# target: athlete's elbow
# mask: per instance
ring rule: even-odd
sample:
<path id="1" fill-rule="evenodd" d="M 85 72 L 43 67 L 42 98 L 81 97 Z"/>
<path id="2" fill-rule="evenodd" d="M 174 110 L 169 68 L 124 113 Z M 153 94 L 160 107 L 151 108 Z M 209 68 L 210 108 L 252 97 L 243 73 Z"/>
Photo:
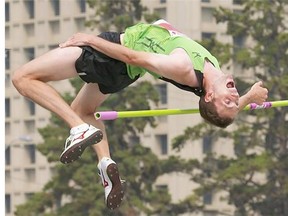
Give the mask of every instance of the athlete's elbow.
<path id="1" fill-rule="evenodd" d="M 128 64 L 136 66 L 143 67 L 143 62 L 145 62 L 145 58 L 140 52 L 134 51 L 133 50 L 128 52 L 124 55 L 125 60 L 124 61 Z"/>
<path id="2" fill-rule="evenodd" d="M 130 51 L 124 54 L 124 61 L 128 64 L 133 65 L 137 65 L 137 56 L 134 54 L 135 53 Z"/>

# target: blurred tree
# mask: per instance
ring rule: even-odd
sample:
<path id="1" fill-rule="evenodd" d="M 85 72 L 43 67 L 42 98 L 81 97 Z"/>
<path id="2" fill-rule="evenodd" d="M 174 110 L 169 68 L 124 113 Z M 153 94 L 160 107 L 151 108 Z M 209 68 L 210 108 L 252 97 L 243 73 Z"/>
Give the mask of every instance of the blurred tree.
<path id="1" fill-rule="evenodd" d="M 202 172 L 196 175 L 191 173 L 192 179 L 201 185 L 199 189 L 195 191 L 199 199 L 207 193 L 216 193 L 220 191 L 228 191 L 227 201 L 236 207 L 235 215 L 250 215 L 259 214 L 264 216 L 288 215 L 288 124 L 287 119 L 288 111 L 287 107 L 241 113 L 232 128 L 228 130 L 220 130 L 203 123 L 189 128 L 181 135 L 175 138 L 173 144 L 174 148 L 182 148 L 186 141 L 210 137 L 213 143 L 222 138 L 230 139 L 234 144 L 235 156 L 230 158 L 212 152 L 206 153 L 206 158 L 200 163 L 199 168 Z M 269 100 L 282 100 L 288 98 L 288 73 L 287 69 L 288 55 L 288 39 L 287 10 L 288 4 L 287 0 L 243 0 L 237 2 L 242 4 L 242 10 L 236 11 L 220 7 L 215 14 L 217 22 L 227 22 L 227 33 L 233 37 L 233 45 L 215 43 L 215 39 L 205 42 L 210 50 L 216 50 L 216 54 L 224 64 L 228 53 L 235 63 L 241 65 L 243 70 L 249 69 L 249 72 L 238 73 L 239 88 L 241 92 L 256 80 L 263 80 L 269 91 Z M 242 79 L 248 73 L 252 80 Z M 185 206 L 187 200 L 177 206 Z M 188 211 L 195 211 L 191 207 Z M 226 54 L 218 51 L 226 51 Z M 191 196 L 191 200 L 196 198 Z M 226 48 L 230 46 L 231 50 Z"/>

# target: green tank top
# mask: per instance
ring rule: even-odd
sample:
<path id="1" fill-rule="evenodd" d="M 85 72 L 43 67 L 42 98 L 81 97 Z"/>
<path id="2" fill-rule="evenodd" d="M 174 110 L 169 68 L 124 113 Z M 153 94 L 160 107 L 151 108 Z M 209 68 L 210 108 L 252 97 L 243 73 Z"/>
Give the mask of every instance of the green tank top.
<path id="1" fill-rule="evenodd" d="M 220 69 L 219 64 L 217 60 L 211 53 L 198 43 L 173 28 L 170 24 L 163 20 L 160 20 L 155 23 L 149 24 L 140 23 L 126 29 L 124 39 L 124 46 L 125 46 L 134 50 L 150 52 L 162 54 L 170 54 L 173 50 L 177 48 L 181 48 L 185 50 L 189 56 L 193 65 L 195 71 L 199 73 L 203 73 L 205 59 L 209 60 L 216 68 Z M 152 71 L 147 71 L 146 69 L 136 66 L 131 65 L 127 65 L 127 69 L 129 77 L 133 79 L 137 76 L 143 76 L 147 72 L 151 73 L 154 77 L 160 78 L 160 76 Z"/>

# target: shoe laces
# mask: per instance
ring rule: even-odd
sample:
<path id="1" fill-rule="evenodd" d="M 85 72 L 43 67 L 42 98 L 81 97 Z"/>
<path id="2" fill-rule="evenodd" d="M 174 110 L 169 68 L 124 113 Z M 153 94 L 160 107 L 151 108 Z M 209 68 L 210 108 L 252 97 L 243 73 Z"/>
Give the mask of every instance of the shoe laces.
<path id="1" fill-rule="evenodd" d="M 76 135 L 78 135 L 82 133 L 84 133 L 89 130 L 89 128 L 87 129 L 82 131 L 78 131 L 78 133 L 74 133 L 76 134 L 70 132 L 70 136 L 66 139 L 65 146 L 64 147 L 65 149 L 69 147 L 67 146 L 70 146 L 71 142 L 72 144 L 75 139 Z"/>

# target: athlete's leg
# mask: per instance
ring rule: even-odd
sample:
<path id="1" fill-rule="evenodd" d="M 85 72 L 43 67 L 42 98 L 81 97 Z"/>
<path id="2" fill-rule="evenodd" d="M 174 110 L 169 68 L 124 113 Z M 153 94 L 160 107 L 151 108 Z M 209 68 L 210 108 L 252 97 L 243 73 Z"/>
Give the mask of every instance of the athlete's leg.
<path id="1" fill-rule="evenodd" d="M 90 83 L 88 84 L 86 83 L 79 92 L 75 99 L 74 100 L 71 105 L 72 109 L 77 113 L 77 115 L 87 123 L 91 124 L 97 128 L 99 128 L 103 133 L 103 139 L 97 145 L 93 145 L 93 147 L 97 154 L 99 161 L 104 157 L 110 157 L 108 142 L 107 137 L 105 130 L 105 127 L 102 121 L 100 121 L 96 120 L 94 114 L 96 110 L 104 101 L 108 96 L 109 95 L 101 93 L 99 89 L 98 84 L 94 83 Z"/>
<path id="2" fill-rule="evenodd" d="M 99 172 L 101 177 L 105 192 L 105 196 L 106 204 L 109 209 L 114 209 L 120 206 L 124 196 L 124 187 L 120 178 L 118 168 L 116 164 L 110 157 L 108 142 L 103 122 L 95 119 L 94 114 L 96 110 L 104 101 L 108 96 L 103 94 L 100 92 L 98 84 L 93 84 L 85 84 L 80 91 L 77 96 L 74 100 L 71 105 L 72 109 L 86 122 L 93 125 L 98 128 L 103 132 L 103 139 L 97 144 L 93 145 L 93 147 L 96 152 L 99 161 L 98 166 Z"/>
<path id="3" fill-rule="evenodd" d="M 84 123 L 82 120 L 61 97 L 55 89 L 50 86 L 47 82 L 61 80 L 71 78 L 77 76 L 77 73 L 74 65 L 77 58 L 81 55 L 82 49 L 78 47 L 70 47 L 66 48 L 59 48 L 52 50 L 41 56 L 29 62 L 23 66 L 17 69 L 12 79 L 14 85 L 19 92 L 24 96 L 31 99 L 31 100 L 45 108 L 55 113 L 65 121 L 66 121 L 71 128 L 78 125 Z"/>

